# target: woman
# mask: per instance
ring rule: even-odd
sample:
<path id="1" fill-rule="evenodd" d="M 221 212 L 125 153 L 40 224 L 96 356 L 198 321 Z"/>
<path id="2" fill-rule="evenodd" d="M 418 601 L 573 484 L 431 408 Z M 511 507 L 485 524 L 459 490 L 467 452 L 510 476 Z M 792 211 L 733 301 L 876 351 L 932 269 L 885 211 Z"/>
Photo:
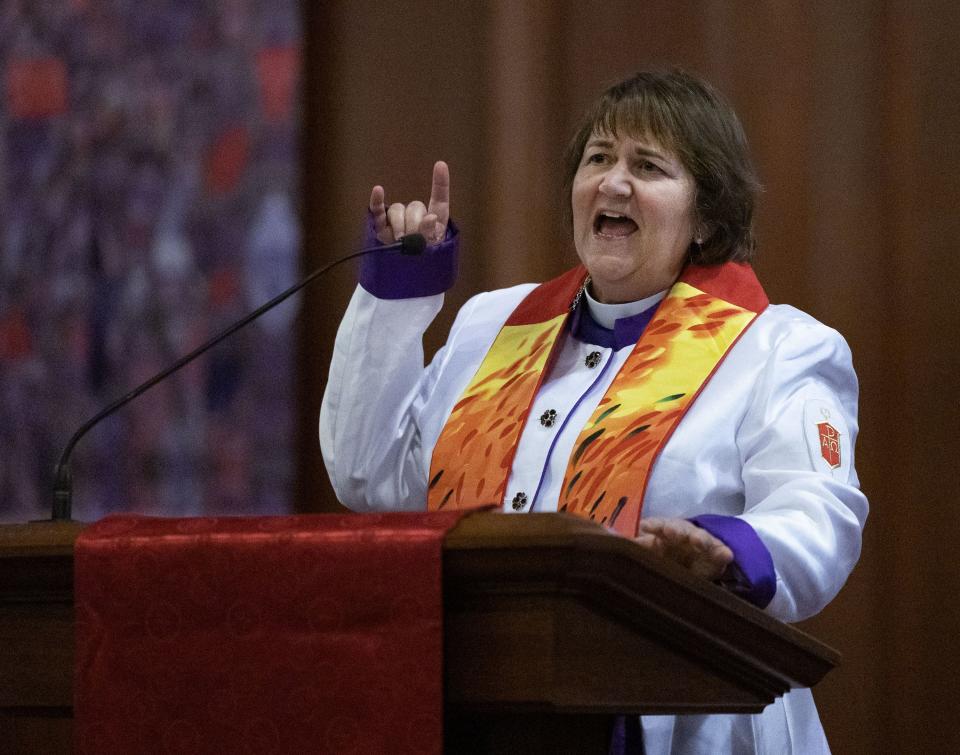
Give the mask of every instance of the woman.
<path id="1" fill-rule="evenodd" d="M 790 306 L 770 305 L 751 269 L 753 204 L 757 187 L 741 126 L 732 110 L 710 86 L 680 71 L 640 74 L 607 90 L 588 114 L 568 150 L 565 181 L 574 244 L 582 265 L 545 284 L 520 286 L 476 295 L 460 310 L 445 346 L 424 369 L 421 339 L 455 276 L 457 231 L 449 221 L 449 170 L 437 162 L 430 202 L 385 205 L 384 190 L 374 186 L 370 202 L 371 231 L 384 244 L 416 231 L 434 242 L 422 259 L 369 254 L 361 268 L 361 281 L 340 327 L 321 413 L 321 444 L 332 483 L 341 501 L 355 510 L 446 508 L 495 503 L 508 512 L 563 511 L 589 517 L 731 589 L 781 620 L 796 621 L 817 613 L 839 590 L 858 558 L 867 507 L 852 464 L 857 425 L 857 385 L 848 348 L 840 335 Z M 759 715 L 646 716 L 641 719 L 646 752 L 828 752 L 809 690 L 793 690 Z"/>

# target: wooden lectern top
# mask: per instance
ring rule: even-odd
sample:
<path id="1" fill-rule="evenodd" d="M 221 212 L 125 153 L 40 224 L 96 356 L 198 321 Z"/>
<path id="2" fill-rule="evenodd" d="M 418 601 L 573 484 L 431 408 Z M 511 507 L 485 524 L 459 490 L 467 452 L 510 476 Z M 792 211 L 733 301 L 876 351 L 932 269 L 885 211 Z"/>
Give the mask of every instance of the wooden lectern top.
<path id="1" fill-rule="evenodd" d="M 589 521 L 561 514 L 524 514 L 479 513 L 466 518 L 447 535 L 443 553 L 446 700 L 448 716 L 515 716 L 519 713 L 550 722 L 566 716 L 607 716 L 613 713 L 691 713 L 758 712 L 793 686 L 813 686 L 840 661 L 838 653 L 798 630 L 773 619 L 755 607 Z M 84 525 L 76 522 L 41 522 L 0 526 L 0 718 L 71 716 L 73 645 L 73 543 Z"/>
<path id="2" fill-rule="evenodd" d="M 589 521 L 562 514 L 490 515 L 469 516 L 447 535 L 444 550 L 444 577 L 448 702 L 476 707 L 511 705 L 556 711 L 646 713 L 757 712 L 792 687 L 814 685 L 839 662 L 839 654 L 808 635 L 773 618 L 757 608 Z"/>

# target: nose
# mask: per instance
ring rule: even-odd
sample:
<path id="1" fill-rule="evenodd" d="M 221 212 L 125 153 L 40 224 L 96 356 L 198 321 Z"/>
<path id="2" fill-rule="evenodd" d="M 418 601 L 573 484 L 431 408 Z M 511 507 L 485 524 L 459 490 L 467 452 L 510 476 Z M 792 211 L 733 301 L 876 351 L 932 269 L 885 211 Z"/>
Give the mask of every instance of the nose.
<path id="1" fill-rule="evenodd" d="M 606 196 L 613 198 L 618 198 L 629 197 L 632 191 L 632 187 L 629 180 L 629 174 L 621 162 L 618 162 L 605 173 L 599 186 L 599 191 Z"/>

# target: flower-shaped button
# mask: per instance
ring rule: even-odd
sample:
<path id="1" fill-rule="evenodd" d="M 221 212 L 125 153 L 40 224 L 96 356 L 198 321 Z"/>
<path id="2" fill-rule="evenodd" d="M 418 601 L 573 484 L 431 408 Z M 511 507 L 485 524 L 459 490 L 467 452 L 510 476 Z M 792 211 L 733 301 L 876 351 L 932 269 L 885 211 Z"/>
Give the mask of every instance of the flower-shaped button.
<path id="1" fill-rule="evenodd" d="M 516 511 L 521 511 L 526 506 L 528 499 L 527 495 L 523 492 L 517 492 L 512 501 L 512 508 Z"/>
<path id="2" fill-rule="evenodd" d="M 552 427 L 556 422 L 558 416 L 556 410 L 552 409 L 545 410 L 540 418 L 541 425 L 548 428 Z"/>
<path id="3" fill-rule="evenodd" d="M 589 368 L 594 368 L 600 364 L 601 358 L 601 353 L 598 351 L 594 351 L 586 356 L 585 361 L 585 365 Z"/>

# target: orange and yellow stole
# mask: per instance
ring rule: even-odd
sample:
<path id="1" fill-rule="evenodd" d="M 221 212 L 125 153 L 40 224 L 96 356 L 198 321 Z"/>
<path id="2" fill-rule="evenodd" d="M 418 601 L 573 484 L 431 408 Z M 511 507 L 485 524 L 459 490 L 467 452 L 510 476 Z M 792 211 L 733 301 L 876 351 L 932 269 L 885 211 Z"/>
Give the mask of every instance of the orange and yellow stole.
<path id="1" fill-rule="evenodd" d="M 636 535 L 649 473 L 662 447 L 733 345 L 769 303 L 750 266 L 734 263 L 716 266 L 688 266 L 660 304 L 653 317 L 576 441 L 566 471 L 557 509 L 601 522 L 628 536 Z M 502 504 L 517 444 L 539 386 L 549 373 L 552 359 L 560 349 L 571 306 L 587 274 L 579 267 L 534 289 L 508 318 L 444 426 L 432 455 L 428 501 L 429 510 Z"/>

